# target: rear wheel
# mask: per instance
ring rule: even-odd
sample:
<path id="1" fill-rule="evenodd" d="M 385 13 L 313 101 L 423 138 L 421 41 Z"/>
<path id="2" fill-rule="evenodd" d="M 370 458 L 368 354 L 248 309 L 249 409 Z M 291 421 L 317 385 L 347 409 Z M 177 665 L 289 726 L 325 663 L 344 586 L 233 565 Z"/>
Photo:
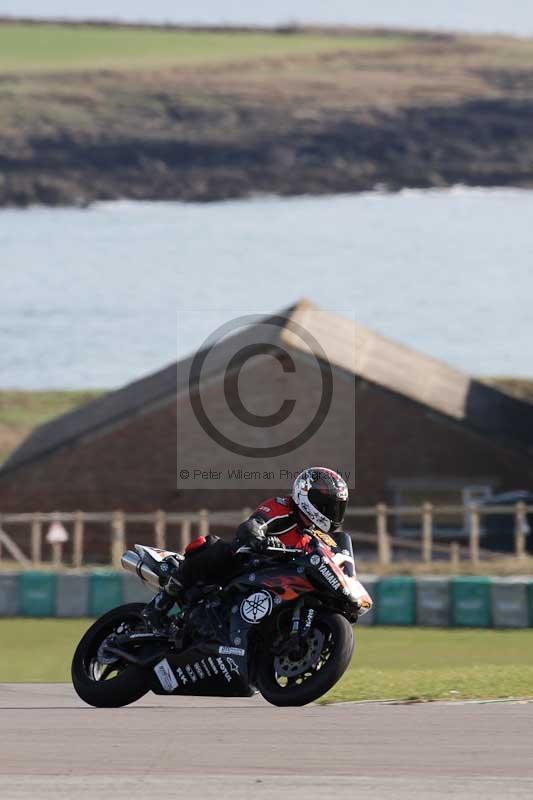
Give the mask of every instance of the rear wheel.
<path id="1" fill-rule="evenodd" d="M 307 639 L 307 650 L 294 658 L 289 655 L 277 656 L 271 653 L 263 657 L 258 671 L 257 684 L 261 693 L 266 700 L 277 706 L 300 706 L 312 702 L 320 697 L 336 684 L 349 665 L 353 651 L 354 643 L 353 631 L 349 622 L 340 614 L 333 613 L 318 616 Z"/>
<path id="2" fill-rule="evenodd" d="M 81 640 L 74 654 L 71 671 L 73 685 L 79 697 L 87 703 L 96 707 L 120 707 L 134 702 L 142 697 L 149 689 L 149 675 L 145 669 L 130 664 L 106 652 L 105 643 L 113 635 L 144 628 L 141 613 L 145 606 L 141 603 L 131 603 L 117 608 L 105 614 L 90 627 Z"/>

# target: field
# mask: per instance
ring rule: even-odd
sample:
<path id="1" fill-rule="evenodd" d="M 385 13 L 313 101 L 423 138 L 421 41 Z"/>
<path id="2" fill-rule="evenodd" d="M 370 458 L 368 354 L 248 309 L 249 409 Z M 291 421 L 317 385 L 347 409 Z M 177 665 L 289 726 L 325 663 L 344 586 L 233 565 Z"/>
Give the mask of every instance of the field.
<path id="1" fill-rule="evenodd" d="M 459 183 L 484 186 L 533 186 L 533 140 L 530 127 L 533 79 L 533 42 L 509 38 L 345 29 L 291 29 L 286 31 L 161 29 L 105 25 L 0 24 L 0 205 L 77 204 L 116 198 L 208 201 L 261 193 L 288 195 L 350 192 L 381 188 L 450 186 Z"/>
<path id="2" fill-rule="evenodd" d="M 29 392 L 4 390 L 0 392 L 0 463 L 10 454 L 35 427 L 44 423 L 57 416 L 72 410 L 76 407 L 93 399 L 102 393 L 94 391 L 41 391 Z"/>
<path id="3" fill-rule="evenodd" d="M 71 72 L 80 70 L 119 69 L 146 69 L 218 64 L 250 59 L 317 54 L 341 50 L 372 51 L 387 49 L 412 40 L 409 36 L 389 36 L 354 34 L 330 34 L 295 32 L 282 35 L 257 31 L 248 32 L 200 31 L 107 26 L 10 24 L 0 26 L 0 72 Z"/>
<path id="4" fill-rule="evenodd" d="M 356 652 L 352 667 L 327 697 L 326 701 L 384 699 L 448 699 L 516 697 L 533 696 L 533 631 L 445 630 L 410 628 L 356 628 Z M 69 680 L 70 661 L 77 642 L 88 625 L 88 620 L 55 620 L 12 619 L 0 621 L 0 639 L 2 646 L 0 661 L 0 682 L 63 682 Z"/>

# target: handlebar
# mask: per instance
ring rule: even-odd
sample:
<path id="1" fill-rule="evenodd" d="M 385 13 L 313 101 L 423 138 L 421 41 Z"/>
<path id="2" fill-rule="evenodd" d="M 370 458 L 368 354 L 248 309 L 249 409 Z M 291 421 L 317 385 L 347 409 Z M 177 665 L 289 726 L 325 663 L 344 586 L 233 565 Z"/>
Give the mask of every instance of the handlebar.
<path id="1" fill-rule="evenodd" d="M 240 546 L 235 552 L 235 554 L 252 554 L 258 556 L 269 553 L 278 555 L 305 554 L 305 551 L 300 548 L 290 548 L 268 547 L 263 550 L 258 552 L 247 546 Z"/>

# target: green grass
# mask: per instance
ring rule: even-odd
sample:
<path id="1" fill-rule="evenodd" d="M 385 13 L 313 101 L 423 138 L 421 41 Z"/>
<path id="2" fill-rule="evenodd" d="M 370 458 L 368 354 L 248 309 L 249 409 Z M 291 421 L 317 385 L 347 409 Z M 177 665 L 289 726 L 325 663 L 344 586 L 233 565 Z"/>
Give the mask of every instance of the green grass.
<path id="1" fill-rule="evenodd" d="M 352 666 L 339 683 L 324 699 L 328 702 L 342 700 L 401 699 L 452 699 L 533 696 L 533 630 L 517 631 L 471 630 L 444 630 L 413 628 L 356 628 L 357 647 Z M 75 647 L 90 620 L 9 619 L 0 621 L 0 682 L 61 682 L 69 680 L 70 661 Z"/>
<path id="2" fill-rule="evenodd" d="M 75 647 L 91 621 L 87 619 L 76 620 L 34 619 L 6 619 L 0 621 L 0 682 L 64 682 L 70 680 L 70 665 Z"/>
<path id="3" fill-rule="evenodd" d="M 0 392 L 0 464 L 7 456 L 35 427 L 75 408 L 101 395 L 100 391 L 27 391 L 5 390 Z"/>
<path id="4" fill-rule="evenodd" d="M 355 49 L 365 51 L 394 47 L 410 41 L 409 36 L 349 35 L 333 35 L 309 33 L 282 34 L 254 32 L 210 32 L 88 26 L 5 24 L 0 26 L 0 72 L 47 72 L 104 69 L 134 69 L 219 63 L 252 58 L 313 54 L 344 49 Z"/>
<path id="5" fill-rule="evenodd" d="M 406 628 L 356 628 L 356 650 L 351 667 L 337 685 L 326 697 L 325 701 L 388 699 L 455 699 L 533 696 L 533 630 L 474 630 Z"/>

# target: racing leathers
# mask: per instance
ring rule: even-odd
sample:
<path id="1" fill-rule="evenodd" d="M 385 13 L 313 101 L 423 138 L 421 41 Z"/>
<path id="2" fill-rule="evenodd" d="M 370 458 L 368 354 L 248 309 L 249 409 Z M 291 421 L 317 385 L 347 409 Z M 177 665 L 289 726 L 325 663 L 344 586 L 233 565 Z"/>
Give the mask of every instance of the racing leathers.
<path id="1" fill-rule="evenodd" d="M 181 562 L 172 559 L 172 567 L 169 571 L 169 579 L 164 581 L 161 591 L 146 608 L 144 615 L 155 630 L 160 628 L 162 617 L 180 596 L 180 592 L 186 592 L 199 584 L 223 584 L 235 573 L 239 570 L 240 565 L 236 553 L 240 547 L 247 546 L 258 553 L 271 546 L 307 549 L 311 546 L 312 536 L 305 530 L 309 523 L 302 516 L 289 495 L 265 500 L 248 519 L 239 526 L 233 541 L 228 542 L 212 535 L 198 537 L 189 544 Z M 335 541 L 327 534 L 317 533 L 329 546 L 335 546 Z"/>

